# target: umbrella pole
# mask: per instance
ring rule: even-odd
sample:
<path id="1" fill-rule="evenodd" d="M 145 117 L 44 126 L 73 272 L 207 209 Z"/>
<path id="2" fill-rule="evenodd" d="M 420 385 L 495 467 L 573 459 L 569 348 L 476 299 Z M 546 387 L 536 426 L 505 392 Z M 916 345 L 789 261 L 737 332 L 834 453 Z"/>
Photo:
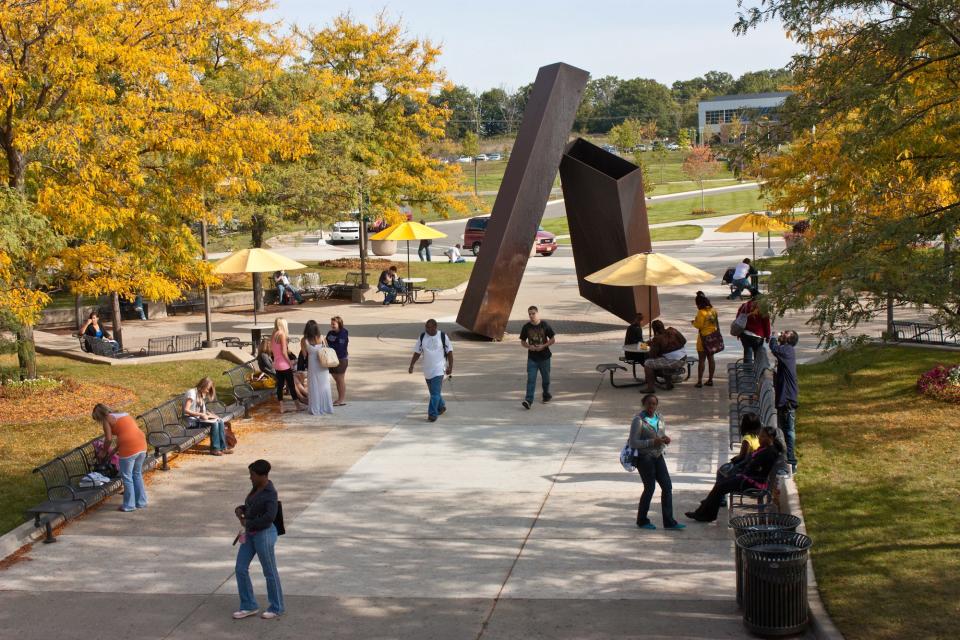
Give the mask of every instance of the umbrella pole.
<path id="1" fill-rule="evenodd" d="M 406 242 L 407 248 L 407 252 L 408 274 L 408 280 L 410 279 L 411 275 L 410 254 L 410 241 L 408 240 Z"/>
<path id="2" fill-rule="evenodd" d="M 652 287 L 648 285 L 648 313 L 649 317 L 648 328 L 648 334 L 647 339 L 650 340 L 652 336 L 652 323 L 653 319 L 652 300 Z"/>
<path id="3" fill-rule="evenodd" d="M 753 260 L 755 263 L 756 259 L 756 233 L 752 231 L 752 244 Z"/>

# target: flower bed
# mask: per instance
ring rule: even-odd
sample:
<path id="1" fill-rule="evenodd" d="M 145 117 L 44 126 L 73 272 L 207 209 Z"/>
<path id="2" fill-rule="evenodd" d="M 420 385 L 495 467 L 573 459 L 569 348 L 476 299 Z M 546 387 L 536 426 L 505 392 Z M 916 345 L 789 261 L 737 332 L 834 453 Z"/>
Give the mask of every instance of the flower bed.
<path id="1" fill-rule="evenodd" d="M 923 394 L 945 402 L 951 402 L 960 404 L 960 365 L 949 366 L 939 365 L 921 375 L 917 382 L 918 391 Z"/>

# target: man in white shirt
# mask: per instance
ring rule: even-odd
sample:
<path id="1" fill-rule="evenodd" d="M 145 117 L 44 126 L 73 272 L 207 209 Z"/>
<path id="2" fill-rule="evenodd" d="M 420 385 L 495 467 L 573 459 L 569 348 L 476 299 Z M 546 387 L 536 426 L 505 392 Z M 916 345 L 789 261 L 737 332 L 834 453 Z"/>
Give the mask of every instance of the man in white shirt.
<path id="1" fill-rule="evenodd" d="M 750 258 L 745 258 L 742 262 L 735 267 L 731 280 L 731 284 L 736 288 L 727 299 L 733 299 L 742 297 L 742 290 L 747 289 L 751 290 L 751 295 L 756 296 L 757 291 L 751 284 L 749 277 L 757 273 L 756 269 L 752 266 Z"/>
<path id="2" fill-rule="evenodd" d="M 460 249 L 461 248 L 459 244 L 454 245 L 456 246 L 450 247 L 447 251 L 443 252 L 448 256 L 450 263 L 463 263 L 466 261 L 462 256 Z"/>
<path id="3" fill-rule="evenodd" d="M 438 331 L 437 320 L 431 319 L 425 323 L 425 332 L 421 334 L 415 345 L 408 371 L 412 375 L 416 362 L 423 356 L 423 370 L 430 397 L 428 408 L 428 421 L 433 422 L 446 411 L 446 406 L 441 394 L 443 375 L 452 376 L 453 361 L 452 344 L 445 333 Z"/>

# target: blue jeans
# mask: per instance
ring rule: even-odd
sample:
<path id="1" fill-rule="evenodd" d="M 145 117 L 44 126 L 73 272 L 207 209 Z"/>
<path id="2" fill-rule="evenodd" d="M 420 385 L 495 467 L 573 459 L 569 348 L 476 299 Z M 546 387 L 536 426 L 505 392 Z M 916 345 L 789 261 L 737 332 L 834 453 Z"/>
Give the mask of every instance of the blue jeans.
<path id="1" fill-rule="evenodd" d="M 278 304 L 284 304 L 284 293 L 286 289 L 286 285 L 278 284 Z M 290 290 L 294 298 L 298 303 L 302 303 L 302 297 L 298 291 L 294 288 L 290 286 Z"/>
<path id="2" fill-rule="evenodd" d="M 418 248 L 418 256 L 421 261 L 426 261 L 430 262 L 431 258 L 430 247 L 428 246 Z"/>
<path id="3" fill-rule="evenodd" d="M 235 570 L 240 602 L 240 609 L 248 611 L 259 610 L 249 573 L 249 567 L 254 557 L 258 557 L 266 581 L 269 606 L 268 611 L 279 614 L 284 613 L 283 595 L 276 563 L 275 546 L 278 538 L 276 528 L 271 524 L 268 528 L 257 532 L 255 534 L 247 533 L 245 542 L 239 547 L 236 560 Z"/>
<path id="4" fill-rule="evenodd" d="M 661 506 L 663 523 L 664 527 L 671 527 L 677 524 L 672 511 L 672 485 L 664 456 L 655 457 L 634 457 L 634 464 L 640 474 L 644 487 L 638 507 L 637 524 L 642 525 L 649 522 L 648 512 L 656 485 L 659 484 L 661 491 Z"/>
<path id="5" fill-rule="evenodd" d="M 385 294 L 383 305 L 391 304 L 395 299 L 397 295 L 397 290 L 393 287 L 391 287 L 381 283 L 378 283 L 377 289 Z"/>
<path id="6" fill-rule="evenodd" d="M 793 470 L 796 471 L 797 461 L 795 451 L 796 429 L 795 423 L 796 413 L 796 409 L 787 405 L 777 408 L 778 422 L 778 426 L 783 432 L 785 437 L 787 448 L 787 460 L 790 464 Z"/>
<path id="7" fill-rule="evenodd" d="M 443 375 L 425 380 L 429 391 L 430 397 L 428 407 L 428 416 L 433 417 L 438 416 L 441 409 L 445 409 L 445 402 L 441 396 L 442 389 Z"/>
<path id="8" fill-rule="evenodd" d="M 741 335 L 740 339 L 744 350 L 744 362 L 747 364 L 753 363 L 755 359 L 761 367 L 765 366 L 768 362 L 766 357 L 763 338 L 745 335 Z"/>
<path id="9" fill-rule="evenodd" d="M 211 450 L 216 451 L 220 451 L 226 449 L 225 428 L 223 420 L 218 420 L 214 423 L 211 423 L 210 439 L 211 441 Z"/>
<path id="10" fill-rule="evenodd" d="M 543 396 L 546 397 L 550 396 L 549 390 L 550 382 L 551 358 L 539 361 L 528 358 L 527 363 L 527 375 L 526 394 L 525 398 L 527 402 L 533 402 L 535 390 L 537 374 L 539 372 L 541 377 Z"/>
<path id="11" fill-rule="evenodd" d="M 142 474 L 142 469 L 147 452 L 143 451 L 135 455 L 119 459 L 119 468 L 123 486 L 123 497 L 122 510 L 127 511 L 132 511 L 137 508 L 145 508 L 147 504 L 147 496 Z"/>

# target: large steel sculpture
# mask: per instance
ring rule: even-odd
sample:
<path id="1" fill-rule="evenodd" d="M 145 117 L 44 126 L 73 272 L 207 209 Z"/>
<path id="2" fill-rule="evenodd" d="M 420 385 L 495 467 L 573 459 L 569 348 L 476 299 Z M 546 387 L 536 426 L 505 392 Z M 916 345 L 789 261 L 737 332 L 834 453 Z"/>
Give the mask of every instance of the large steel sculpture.
<path id="1" fill-rule="evenodd" d="M 639 309 L 648 320 L 659 316 L 659 304 L 656 287 L 620 287 L 595 284 L 585 281 L 586 276 L 630 255 L 651 250 L 642 172 L 637 166 L 582 139 L 578 139 L 568 145 L 560 165 L 560 174 L 580 293 L 585 298 L 626 321 L 631 321 Z"/>
<path id="2" fill-rule="evenodd" d="M 543 213 L 588 79 L 588 72 L 562 62 L 540 68 L 528 100 L 523 119 L 485 234 L 484 241 L 457 317 L 458 324 L 478 334 L 494 339 L 502 338 Z"/>

